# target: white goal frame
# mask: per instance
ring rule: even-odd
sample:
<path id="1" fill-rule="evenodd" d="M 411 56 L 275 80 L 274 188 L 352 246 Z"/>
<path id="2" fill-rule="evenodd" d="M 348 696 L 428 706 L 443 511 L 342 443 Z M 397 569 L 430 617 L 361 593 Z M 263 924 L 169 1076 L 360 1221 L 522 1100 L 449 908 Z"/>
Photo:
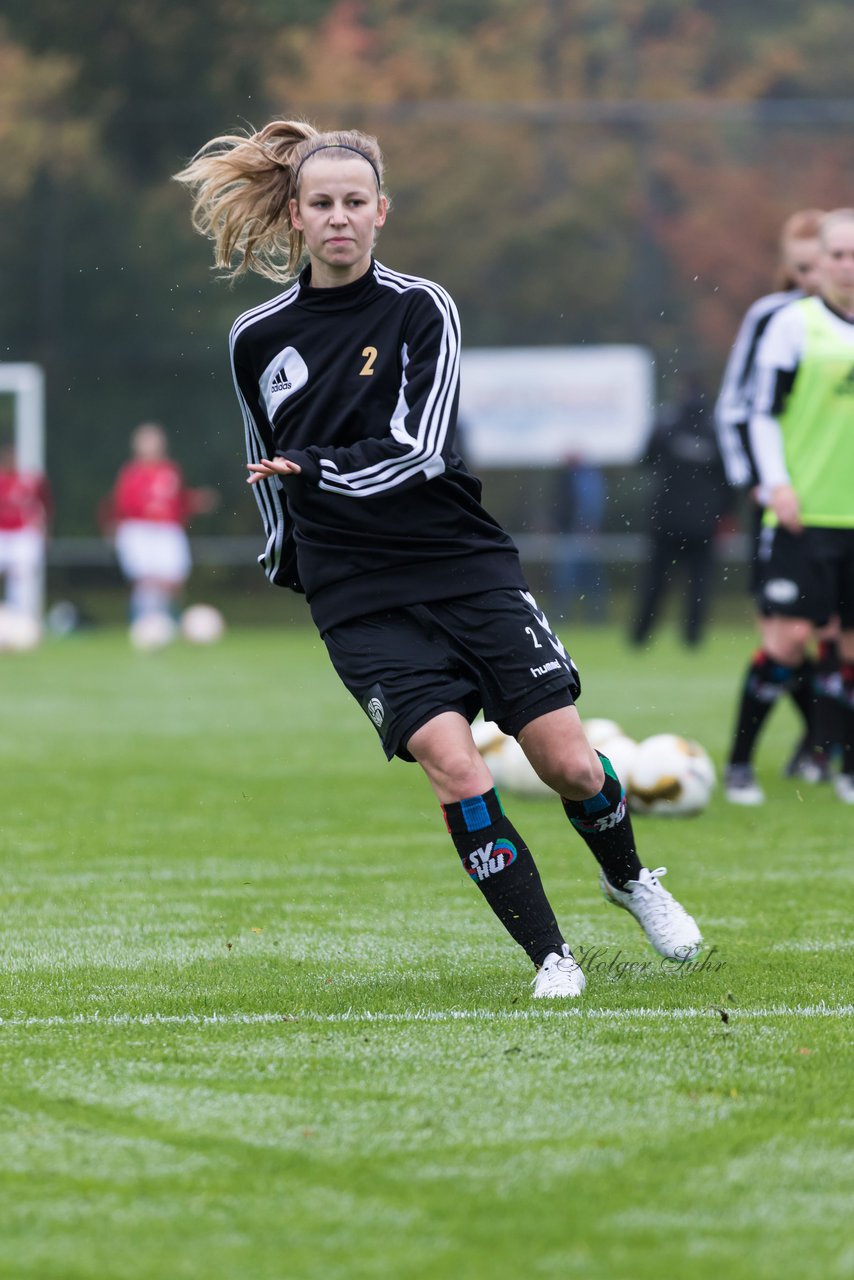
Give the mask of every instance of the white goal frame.
<path id="1" fill-rule="evenodd" d="M 11 395 L 14 399 L 13 418 L 15 461 L 17 469 L 40 475 L 45 474 L 45 381 L 43 367 L 34 363 L 0 363 L 0 395 Z M 43 614 L 45 593 L 45 566 L 37 570 L 37 580 L 34 585 L 39 617 Z"/>

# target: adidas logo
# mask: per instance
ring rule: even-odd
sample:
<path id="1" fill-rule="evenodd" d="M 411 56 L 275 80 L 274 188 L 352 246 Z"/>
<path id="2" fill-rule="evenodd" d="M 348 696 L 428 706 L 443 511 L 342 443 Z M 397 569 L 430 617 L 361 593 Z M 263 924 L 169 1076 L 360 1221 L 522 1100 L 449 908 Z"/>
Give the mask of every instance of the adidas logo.
<path id="1" fill-rule="evenodd" d="M 291 381 L 287 378 L 287 374 L 283 365 L 276 373 L 273 378 L 270 387 L 271 394 L 275 394 L 281 392 L 291 389 L 292 385 Z"/>

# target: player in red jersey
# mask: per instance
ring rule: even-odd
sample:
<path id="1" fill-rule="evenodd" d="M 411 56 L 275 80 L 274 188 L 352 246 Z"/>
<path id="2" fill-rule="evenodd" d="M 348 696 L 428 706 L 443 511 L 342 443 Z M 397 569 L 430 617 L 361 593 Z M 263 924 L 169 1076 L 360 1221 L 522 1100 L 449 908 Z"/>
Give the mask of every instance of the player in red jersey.
<path id="1" fill-rule="evenodd" d="M 120 470 L 114 489 L 101 509 L 101 521 L 106 533 L 114 536 L 117 555 L 122 572 L 131 585 L 130 615 L 132 622 L 149 614 L 173 614 L 192 565 L 186 525 L 194 515 L 211 512 L 219 500 L 214 490 L 203 488 L 193 489 L 186 487 L 181 469 L 169 456 L 166 434 L 160 425 L 146 422 L 137 427 L 131 437 L 132 458 Z"/>
<path id="2" fill-rule="evenodd" d="M 0 451 L 0 574 L 5 578 L 6 602 L 9 608 L 30 618 L 36 618 L 39 611 L 39 583 L 45 552 L 46 535 L 51 509 L 49 490 L 44 476 L 34 472 L 22 472 L 16 468 L 14 448 L 5 445 Z"/>

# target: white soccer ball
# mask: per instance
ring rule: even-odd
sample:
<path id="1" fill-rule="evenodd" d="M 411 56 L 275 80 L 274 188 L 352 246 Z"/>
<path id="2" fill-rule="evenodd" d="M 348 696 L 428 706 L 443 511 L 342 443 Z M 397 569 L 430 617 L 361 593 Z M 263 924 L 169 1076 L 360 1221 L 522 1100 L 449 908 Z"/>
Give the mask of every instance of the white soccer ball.
<path id="1" fill-rule="evenodd" d="M 490 769 L 497 787 L 519 795 L 530 797 L 554 797 L 555 793 L 539 778 L 515 738 L 506 735 L 500 744 L 484 754 L 484 759 Z"/>
<path id="2" fill-rule="evenodd" d="M 507 737 L 495 722 L 479 719 L 471 724 L 472 737 L 479 752 L 483 757 L 489 752 L 500 747 Z"/>
<path id="3" fill-rule="evenodd" d="M 206 604 L 197 604 L 188 607 L 181 615 L 180 626 L 182 636 L 190 643 L 206 645 L 215 643 L 221 639 L 225 630 L 225 620 L 220 611 L 213 606 Z"/>
<path id="4" fill-rule="evenodd" d="M 624 733 L 620 733 L 608 739 L 599 749 L 603 755 L 609 759 L 620 781 L 627 793 L 629 789 L 629 782 L 639 748 L 639 743 Z"/>
<path id="5" fill-rule="evenodd" d="M 613 738 L 623 735 L 623 730 L 619 724 L 611 719 L 601 718 L 593 718 L 583 721 L 583 727 L 589 742 L 594 749 L 601 750 L 606 754 L 605 744 Z"/>
<path id="6" fill-rule="evenodd" d="M 708 804 L 716 782 L 715 768 L 706 751 L 699 743 L 671 733 L 650 736 L 639 743 L 628 777 L 625 781 L 630 808 L 636 813 L 666 816 L 692 816 L 701 812 Z"/>
<path id="7" fill-rule="evenodd" d="M 174 640 L 177 632 L 177 626 L 171 615 L 161 612 L 145 613 L 133 621 L 129 629 L 129 639 L 133 648 L 142 651 L 153 651 L 164 648 Z"/>
<path id="8" fill-rule="evenodd" d="M 0 609 L 0 651 L 13 652 L 25 652 L 36 648 L 41 641 L 42 631 L 40 622 L 34 617 L 3 605 Z"/>
<path id="9" fill-rule="evenodd" d="M 555 795 L 541 780 L 533 769 L 515 738 L 505 734 L 493 721 L 477 720 L 470 726 L 475 744 L 492 774 L 496 787 L 519 795 L 540 797 Z"/>

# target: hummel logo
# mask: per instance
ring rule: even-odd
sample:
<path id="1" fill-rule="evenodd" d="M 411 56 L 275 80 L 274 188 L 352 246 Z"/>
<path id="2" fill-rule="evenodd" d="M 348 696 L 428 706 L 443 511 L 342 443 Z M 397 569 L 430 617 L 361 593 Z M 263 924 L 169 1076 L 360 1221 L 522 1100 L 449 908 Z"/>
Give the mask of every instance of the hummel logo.
<path id="1" fill-rule="evenodd" d="M 537 667 L 530 667 L 531 674 L 535 677 L 538 677 L 544 675 L 553 670 L 559 669 L 561 665 L 558 660 L 554 660 Z"/>
<path id="2" fill-rule="evenodd" d="M 292 382 L 287 378 L 287 374 L 284 365 L 275 374 L 270 385 L 270 392 L 273 394 L 292 389 Z"/>

